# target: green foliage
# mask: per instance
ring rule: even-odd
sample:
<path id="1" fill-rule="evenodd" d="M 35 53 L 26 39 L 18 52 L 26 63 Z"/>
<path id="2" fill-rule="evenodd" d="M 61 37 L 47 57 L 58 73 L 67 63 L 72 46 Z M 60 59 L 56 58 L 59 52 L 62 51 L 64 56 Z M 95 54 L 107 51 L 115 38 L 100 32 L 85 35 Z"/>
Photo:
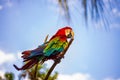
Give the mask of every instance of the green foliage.
<path id="1" fill-rule="evenodd" d="M 113 1 L 113 0 L 106 0 L 106 1 L 104 0 L 75 0 L 76 2 L 76 4 L 74 5 L 70 5 L 69 2 L 71 1 L 72 3 L 72 0 L 60 0 L 56 0 L 58 3 L 60 11 L 61 11 L 62 8 L 62 12 L 65 14 L 60 16 L 63 17 L 64 17 L 66 22 L 69 24 L 74 22 L 72 21 L 77 19 L 75 17 L 74 15 L 78 15 L 76 14 L 83 16 L 84 16 L 85 21 L 83 22 L 85 22 L 87 26 L 89 26 L 88 23 L 89 22 L 98 23 L 99 21 L 102 25 L 100 26 L 103 26 L 106 30 L 110 28 L 108 27 L 110 22 L 111 22 L 111 19 L 114 19 L 108 16 L 112 16 L 111 10 L 112 10 L 111 4 L 113 6 L 114 6 L 114 2 L 113 4 L 114 1 L 116 3 L 115 5 L 119 5 L 117 3 L 117 0 Z M 73 13 L 76 12 L 78 13 Z M 107 3 L 105 2 L 107 1 Z M 74 12 L 73 10 L 74 8 Z M 79 18 L 81 18 L 80 16 Z"/>
<path id="2" fill-rule="evenodd" d="M 24 80 L 25 76 L 26 78 L 27 76 L 28 75 L 29 80 L 38 80 L 44 80 L 44 79 L 46 76 L 49 69 L 45 67 L 47 66 L 45 65 L 40 65 L 40 63 L 37 67 L 37 69 L 35 65 L 33 68 L 20 72 L 22 73 L 18 75 L 19 80 Z M 0 80 L 14 80 L 15 78 L 13 73 L 11 72 L 6 72 L 4 75 L 5 79 L 3 79 L 0 75 Z M 56 80 L 58 76 L 58 72 L 56 72 L 50 76 L 49 75 L 49 79 L 47 80 Z M 36 77 L 36 79 L 35 79 L 35 75 Z M 36 75 L 35 74 L 36 71 Z"/>
<path id="3" fill-rule="evenodd" d="M 2 80 L 2 77 L 0 75 L 0 80 Z"/>
<path id="4" fill-rule="evenodd" d="M 10 72 L 9 72 L 5 73 L 4 77 L 5 75 L 5 80 L 14 80 L 14 74 Z"/>
<path id="5" fill-rule="evenodd" d="M 46 76 L 49 69 L 45 67 L 47 66 L 46 65 L 42 65 L 38 64 L 38 65 L 36 65 L 32 68 L 22 72 L 19 76 L 19 80 L 21 80 L 21 79 L 26 77 L 27 73 L 28 74 L 28 78 L 31 80 L 45 80 L 44 79 Z M 52 75 L 48 77 L 50 78 L 47 80 L 56 80 L 58 76 L 58 72 L 56 72 Z M 35 67 L 37 66 L 37 68 Z M 36 78 L 37 79 L 35 79 L 35 78 Z"/>

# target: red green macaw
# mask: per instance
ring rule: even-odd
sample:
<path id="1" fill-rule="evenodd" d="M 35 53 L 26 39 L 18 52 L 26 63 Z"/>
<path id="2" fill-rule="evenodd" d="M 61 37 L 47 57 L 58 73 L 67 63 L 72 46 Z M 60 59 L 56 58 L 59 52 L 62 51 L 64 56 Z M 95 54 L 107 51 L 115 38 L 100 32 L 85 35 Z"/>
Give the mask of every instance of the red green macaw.
<path id="1" fill-rule="evenodd" d="M 61 56 L 57 56 L 68 46 L 68 42 L 67 40 L 68 38 L 72 38 L 74 37 L 74 33 L 71 27 L 66 26 L 66 27 L 59 29 L 55 35 L 51 37 L 51 39 L 47 42 L 41 45 L 37 48 L 33 50 L 30 50 L 22 52 L 22 57 L 24 62 L 27 62 L 20 68 L 19 69 L 16 65 L 12 65 L 18 70 L 25 70 L 30 68 L 36 64 L 40 61 L 41 62 L 43 62 L 49 59 L 52 59 L 53 60 L 58 58 L 59 57 Z"/>

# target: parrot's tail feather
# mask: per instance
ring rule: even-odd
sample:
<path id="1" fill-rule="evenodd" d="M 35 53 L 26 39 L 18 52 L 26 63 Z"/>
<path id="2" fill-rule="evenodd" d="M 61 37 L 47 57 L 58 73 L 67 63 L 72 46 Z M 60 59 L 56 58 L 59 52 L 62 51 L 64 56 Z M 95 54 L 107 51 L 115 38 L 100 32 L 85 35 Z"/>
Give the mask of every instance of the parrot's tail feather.
<path id="1" fill-rule="evenodd" d="M 39 63 L 39 60 L 41 65 L 43 64 L 45 60 L 44 61 L 45 57 L 43 56 L 39 57 L 41 56 L 35 56 L 33 57 L 29 57 L 23 60 L 25 61 L 22 61 L 26 63 L 20 68 L 19 69 L 16 65 L 12 65 L 18 70 L 24 70 L 28 69 L 32 67 L 36 64 Z"/>
<path id="2" fill-rule="evenodd" d="M 33 56 L 35 57 L 28 57 L 23 60 L 23 62 L 30 61 L 28 60 L 34 59 L 38 56 Z"/>
<path id="3" fill-rule="evenodd" d="M 20 57 L 24 58 L 22 59 L 26 59 L 29 55 L 24 55 Z"/>
<path id="4" fill-rule="evenodd" d="M 16 70 L 20 70 L 20 68 L 18 68 L 14 63 L 13 67 L 14 66 Z"/>
<path id="5" fill-rule="evenodd" d="M 30 68 L 39 62 L 37 59 L 33 59 L 31 60 L 24 65 L 21 69 L 22 70 L 29 69 Z"/>
<path id="6" fill-rule="evenodd" d="M 21 57 L 25 59 L 28 57 L 29 57 L 29 56 L 31 53 L 31 51 L 30 50 L 22 52 L 22 56 Z"/>
<path id="7" fill-rule="evenodd" d="M 30 60 L 32 59 L 24 59 L 23 62 L 25 62 Z"/>
<path id="8" fill-rule="evenodd" d="M 28 61 L 32 59 L 36 59 L 39 58 L 39 61 L 45 58 L 43 55 L 38 55 L 30 57 L 28 55 L 28 57 L 23 59 L 23 63 L 24 62 Z"/>
<path id="9" fill-rule="evenodd" d="M 28 50 L 21 53 L 24 54 L 29 55 L 31 51 L 32 50 Z"/>
<path id="10" fill-rule="evenodd" d="M 16 65 L 12 65 L 14 66 L 16 70 L 24 70 L 28 69 L 32 67 L 39 62 L 37 59 L 33 59 L 31 60 L 25 64 L 25 65 L 20 68 L 19 69 Z"/>

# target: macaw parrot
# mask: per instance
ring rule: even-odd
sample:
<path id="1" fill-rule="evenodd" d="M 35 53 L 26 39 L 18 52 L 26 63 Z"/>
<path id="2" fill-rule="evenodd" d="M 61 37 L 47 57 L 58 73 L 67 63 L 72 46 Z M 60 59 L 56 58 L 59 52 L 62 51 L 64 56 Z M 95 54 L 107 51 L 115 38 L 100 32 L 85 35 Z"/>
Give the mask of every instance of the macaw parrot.
<path id="1" fill-rule="evenodd" d="M 74 37 L 74 33 L 71 27 L 65 26 L 67 27 L 64 27 L 58 30 L 55 35 L 51 37 L 49 41 L 44 43 L 44 44 L 41 45 L 37 48 L 33 50 L 29 50 L 22 52 L 22 54 L 23 62 L 27 62 L 20 68 L 19 69 L 16 65 L 12 65 L 18 70 L 24 70 L 28 69 L 32 67 L 39 62 L 43 62 L 50 59 L 54 60 L 58 58 L 59 57 L 61 56 L 57 56 L 68 46 L 68 42 L 67 40 L 68 38 L 72 38 Z"/>

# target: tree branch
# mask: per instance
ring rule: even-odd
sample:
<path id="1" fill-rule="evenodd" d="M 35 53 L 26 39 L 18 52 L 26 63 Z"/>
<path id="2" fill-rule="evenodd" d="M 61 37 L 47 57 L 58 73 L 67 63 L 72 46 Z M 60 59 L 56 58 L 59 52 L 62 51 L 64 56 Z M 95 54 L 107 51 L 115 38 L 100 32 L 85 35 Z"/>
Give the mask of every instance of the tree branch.
<path id="1" fill-rule="evenodd" d="M 73 38 L 69 41 L 68 45 L 65 50 L 61 53 L 61 57 L 60 57 L 54 61 L 54 63 L 49 70 L 44 80 L 48 80 L 49 77 L 53 70 L 56 66 L 61 60 L 64 56 L 66 53 L 66 52 L 70 46 L 74 39 Z"/>
<path id="2" fill-rule="evenodd" d="M 34 79 L 36 80 L 37 75 L 37 71 L 39 62 L 38 62 L 35 67 L 34 75 Z M 47 35 L 44 41 L 44 43 L 46 43 L 49 35 Z M 41 64 L 42 64 L 42 63 L 41 62 Z"/>

